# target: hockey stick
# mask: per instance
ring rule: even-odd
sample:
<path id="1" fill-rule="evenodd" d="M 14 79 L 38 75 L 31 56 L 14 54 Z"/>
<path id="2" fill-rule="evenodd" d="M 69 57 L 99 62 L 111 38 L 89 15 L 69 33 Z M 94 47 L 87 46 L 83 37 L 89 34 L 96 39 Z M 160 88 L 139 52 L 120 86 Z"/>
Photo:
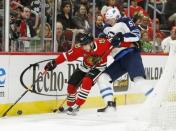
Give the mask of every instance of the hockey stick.
<path id="1" fill-rule="evenodd" d="M 42 78 L 40 77 L 39 76 L 27 90 L 26 88 L 26 91 L 22 93 L 22 94 L 10 107 L 3 113 L 2 117 L 5 117 L 10 110 L 21 100 L 24 95 L 25 97 L 25 93 L 26 95 L 29 90 L 30 92 L 32 88 L 35 84 L 37 82 Z M 46 74 L 47 71 L 45 70 L 42 74 L 42 75 Z"/>
<path id="2" fill-rule="evenodd" d="M 59 110 L 61 113 L 63 110 L 63 106 L 66 101 L 68 97 L 68 95 L 63 101 L 58 108 L 54 109 L 53 108 L 53 112 L 57 112 Z M 101 59 L 98 59 L 95 63 L 85 75 L 86 76 L 87 75 L 100 63 Z M 103 58 L 108 52 L 109 51 L 113 49 L 115 47 L 111 46 L 110 47 L 107 51 L 104 52 L 100 58 Z M 93 81 L 94 84 L 95 82 L 98 78 L 103 72 L 105 70 L 101 71 L 98 75 Z M 81 84 L 82 80 L 78 83 L 77 87 L 78 86 Z"/>
<path id="3" fill-rule="evenodd" d="M 62 102 L 59 106 L 58 108 L 54 109 L 53 110 L 54 113 L 58 111 L 63 112 L 64 111 L 63 106 L 66 101 L 68 97 L 68 94 L 67 96 Z"/>

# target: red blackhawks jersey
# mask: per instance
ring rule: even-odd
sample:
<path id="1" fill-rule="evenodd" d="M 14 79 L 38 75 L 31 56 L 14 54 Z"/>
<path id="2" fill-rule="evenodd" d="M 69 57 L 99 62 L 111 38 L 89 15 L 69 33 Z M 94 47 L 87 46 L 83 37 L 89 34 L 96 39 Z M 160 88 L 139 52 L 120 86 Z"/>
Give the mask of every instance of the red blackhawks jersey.
<path id="1" fill-rule="evenodd" d="M 55 60 L 57 64 L 59 64 L 65 61 L 73 61 L 79 58 L 79 57 L 83 57 L 83 60 L 80 69 L 85 72 L 89 71 L 91 67 L 95 65 L 96 61 L 99 60 L 99 62 L 96 67 L 98 69 L 104 69 L 106 66 L 107 60 L 107 56 L 110 54 L 111 50 L 110 48 L 111 46 L 110 42 L 108 40 L 101 38 L 99 38 L 94 40 L 94 48 L 89 52 L 85 51 L 80 45 L 76 44 L 72 49 L 67 52 L 62 53 L 58 55 L 58 56 Z"/>

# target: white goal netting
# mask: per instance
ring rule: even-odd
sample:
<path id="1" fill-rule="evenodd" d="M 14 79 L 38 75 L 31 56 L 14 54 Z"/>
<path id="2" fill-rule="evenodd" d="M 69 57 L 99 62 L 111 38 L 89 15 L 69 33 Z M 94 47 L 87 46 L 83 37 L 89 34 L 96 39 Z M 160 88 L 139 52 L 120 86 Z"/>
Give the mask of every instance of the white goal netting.
<path id="1" fill-rule="evenodd" d="M 159 126 L 163 128 L 172 129 L 176 129 L 176 43 L 172 43 L 174 44 L 170 45 L 170 51 L 168 59 L 163 73 L 160 80 L 157 83 L 152 93 L 149 95 L 144 103 L 144 107 L 143 111 L 145 111 L 145 118 L 150 121 L 150 123 L 154 126 Z"/>

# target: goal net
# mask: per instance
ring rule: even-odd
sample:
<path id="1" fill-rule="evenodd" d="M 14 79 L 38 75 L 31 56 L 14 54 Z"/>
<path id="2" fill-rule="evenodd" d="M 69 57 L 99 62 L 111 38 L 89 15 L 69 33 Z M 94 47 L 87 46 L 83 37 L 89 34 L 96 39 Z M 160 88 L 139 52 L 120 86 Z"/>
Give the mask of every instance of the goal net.
<path id="1" fill-rule="evenodd" d="M 176 129 L 176 43 L 172 43 L 174 44 L 170 45 L 170 51 L 167 62 L 165 66 L 164 71 L 160 79 L 155 86 L 153 91 L 147 98 L 143 105 L 144 109 L 142 110 L 145 111 L 145 118 L 150 121 L 150 125 L 151 124 L 154 126 L 159 126 L 163 128 L 172 129 Z"/>

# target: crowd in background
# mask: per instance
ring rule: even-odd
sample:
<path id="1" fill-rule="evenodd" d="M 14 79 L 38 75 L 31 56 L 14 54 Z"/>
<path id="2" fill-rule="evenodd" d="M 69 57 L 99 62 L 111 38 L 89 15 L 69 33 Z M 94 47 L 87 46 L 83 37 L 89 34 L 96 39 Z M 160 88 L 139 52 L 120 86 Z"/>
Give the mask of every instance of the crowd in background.
<path id="1" fill-rule="evenodd" d="M 57 43 L 56 46 L 57 52 L 68 51 L 72 46 L 72 40 L 76 29 L 92 32 L 93 28 L 93 13 L 95 10 L 95 37 L 98 37 L 100 33 L 102 33 L 104 25 L 104 16 L 106 12 L 109 8 L 118 8 L 123 16 L 127 16 L 131 17 L 136 24 L 141 30 L 141 39 L 139 42 L 141 46 L 143 52 L 168 52 L 168 46 L 167 44 L 171 41 L 176 41 L 176 0 L 156 0 L 157 11 L 156 15 L 157 19 L 153 20 L 153 14 L 154 0 L 149 0 L 149 4 L 146 0 L 131 0 L 129 9 L 128 7 L 128 0 L 96 0 L 96 5 L 94 10 L 92 0 L 57 0 L 57 13 L 56 34 Z M 53 28 L 52 30 L 53 24 L 54 0 L 46 0 L 45 9 L 45 24 L 44 33 L 45 41 L 44 48 L 40 48 L 41 46 L 40 40 L 42 33 L 41 23 L 42 11 L 42 5 L 41 0 L 10 0 L 10 34 L 9 38 L 10 42 L 10 51 L 20 51 L 21 48 L 26 49 L 23 51 L 32 51 L 28 49 L 34 48 L 36 52 L 37 51 L 42 51 L 49 52 L 53 51 L 52 36 Z M 154 34 L 154 23 L 156 28 L 156 32 Z"/>

